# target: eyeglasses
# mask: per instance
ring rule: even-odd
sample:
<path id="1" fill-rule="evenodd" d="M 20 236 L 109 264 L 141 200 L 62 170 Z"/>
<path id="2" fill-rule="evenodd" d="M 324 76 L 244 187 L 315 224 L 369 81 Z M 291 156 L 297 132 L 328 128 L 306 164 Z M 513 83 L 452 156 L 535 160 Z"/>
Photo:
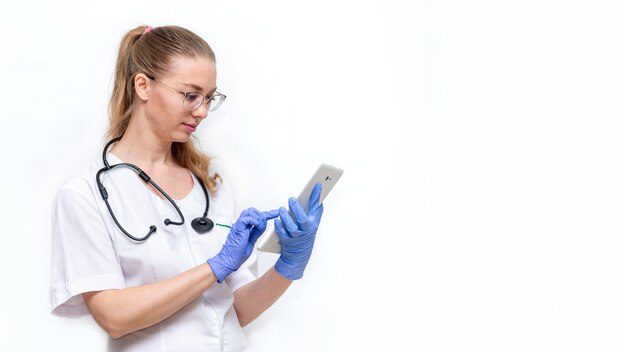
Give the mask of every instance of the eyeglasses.
<path id="1" fill-rule="evenodd" d="M 213 111 L 217 110 L 226 98 L 227 96 L 216 91 L 212 96 L 208 97 L 198 92 L 186 92 L 180 91 L 173 87 L 163 82 L 157 80 L 153 77 L 148 76 L 148 78 L 158 83 L 160 83 L 176 91 L 184 96 L 183 101 L 183 107 L 187 110 L 193 111 L 197 109 L 206 101 L 208 111 Z"/>

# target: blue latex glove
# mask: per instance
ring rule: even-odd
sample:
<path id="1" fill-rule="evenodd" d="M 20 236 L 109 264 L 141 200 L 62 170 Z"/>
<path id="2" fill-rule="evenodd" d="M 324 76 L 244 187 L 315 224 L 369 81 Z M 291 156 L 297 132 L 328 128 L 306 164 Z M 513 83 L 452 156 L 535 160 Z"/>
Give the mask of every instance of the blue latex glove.
<path id="1" fill-rule="evenodd" d="M 289 198 L 289 206 L 294 216 L 295 222 L 284 207 L 279 208 L 280 218 L 274 220 L 276 233 L 278 235 L 281 246 L 281 255 L 275 266 L 276 271 L 284 277 L 291 280 L 295 280 L 301 278 L 311 255 L 317 230 L 320 222 L 323 211 L 323 204 L 320 204 L 320 196 L 322 188 L 321 184 L 317 183 L 314 187 L 310 196 L 306 213 L 295 198 Z"/>
<path id="2" fill-rule="evenodd" d="M 240 267 L 248 258 L 254 249 L 254 245 L 258 239 L 265 230 L 267 225 L 267 220 L 275 218 L 279 215 L 278 210 L 274 210 L 262 212 L 254 208 L 250 208 L 243 211 L 237 221 L 232 226 L 226 241 L 221 250 L 216 256 L 207 260 L 207 263 L 211 266 L 213 273 L 217 276 L 218 283 L 222 283 L 225 278 Z"/>

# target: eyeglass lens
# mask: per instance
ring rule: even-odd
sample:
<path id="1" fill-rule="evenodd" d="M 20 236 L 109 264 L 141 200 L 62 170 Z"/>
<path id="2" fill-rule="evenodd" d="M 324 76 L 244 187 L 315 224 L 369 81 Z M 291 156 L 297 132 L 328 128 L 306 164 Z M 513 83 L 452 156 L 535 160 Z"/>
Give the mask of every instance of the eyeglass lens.
<path id="1" fill-rule="evenodd" d="M 205 98 L 202 94 L 198 93 L 187 93 L 184 100 L 184 107 L 189 110 L 194 110 L 198 108 L 203 103 Z M 208 99 L 207 104 L 208 111 L 213 111 L 217 109 L 222 103 L 224 99 L 224 96 L 220 94 L 217 94 Z"/>

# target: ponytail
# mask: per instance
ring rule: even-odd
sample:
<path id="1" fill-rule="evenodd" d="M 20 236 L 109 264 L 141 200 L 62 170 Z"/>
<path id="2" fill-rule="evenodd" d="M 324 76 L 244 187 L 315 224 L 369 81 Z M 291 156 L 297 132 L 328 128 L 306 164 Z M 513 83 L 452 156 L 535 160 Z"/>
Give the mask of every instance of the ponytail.
<path id="1" fill-rule="evenodd" d="M 133 45 L 141 36 L 145 28 L 141 26 L 128 32 L 123 38 L 120 44 L 116 65 L 114 84 L 109 106 L 109 115 L 110 123 L 107 135 L 109 139 L 122 136 L 125 132 L 128 126 L 134 102 L 134 75 L 136 71 L 132 61 L 132 52 Z"/>

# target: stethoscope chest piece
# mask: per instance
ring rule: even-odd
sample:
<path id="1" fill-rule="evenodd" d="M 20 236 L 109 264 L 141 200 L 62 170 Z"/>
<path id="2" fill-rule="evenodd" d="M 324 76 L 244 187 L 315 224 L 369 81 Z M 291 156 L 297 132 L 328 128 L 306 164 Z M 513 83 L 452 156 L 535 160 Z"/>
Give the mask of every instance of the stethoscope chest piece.
<path id="1" fill-rule="evenodd" d="M 193 229 L 200 234 L 203 234 L 209 231 L 214 227 L 214 223 L 212 220 L 205 217 L 198 217 L 193 220 L 191 224 Z"/>

